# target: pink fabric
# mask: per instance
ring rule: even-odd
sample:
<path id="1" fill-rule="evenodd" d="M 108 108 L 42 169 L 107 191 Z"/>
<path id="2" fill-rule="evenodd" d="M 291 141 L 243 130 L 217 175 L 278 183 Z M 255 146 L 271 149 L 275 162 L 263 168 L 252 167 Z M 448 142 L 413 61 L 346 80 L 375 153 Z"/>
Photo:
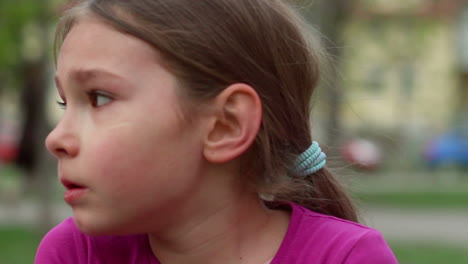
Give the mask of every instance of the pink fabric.
<path id="1" fill-rule="evenodd" d="M 398 262 L 392 252 L 378 231 L 361 225 L 329 216 L 316 213 L 297 205 L 291 204 L 292 212 L 291 221 L 286 235 L 278 252 L 270 264 L 333 264 L 337 263 L 358 264 L 393 264 Z M 158 260 L 153 255 L 146 235 L 93 237 L 81 233 L 74 224 L 73 218 L 68 218 L 49 232 L 43 239 L 38 249 L 35 261 L 36 264 L 93 264 L 102 263 L 125 264 L 159 264 Z"/>
<path id="2" fill-rule="evenodd" d="M 379 232 L 375 230 L 352 222 L 329 216 L 313 212 L 303 207 L 292 204 L 293 211 L 290 224 L 286 235 L 281 246 L 271 264 L 333 264 L 337 263 L 356 264 L 391 264 L 398 263 L 393 253 Z"/>

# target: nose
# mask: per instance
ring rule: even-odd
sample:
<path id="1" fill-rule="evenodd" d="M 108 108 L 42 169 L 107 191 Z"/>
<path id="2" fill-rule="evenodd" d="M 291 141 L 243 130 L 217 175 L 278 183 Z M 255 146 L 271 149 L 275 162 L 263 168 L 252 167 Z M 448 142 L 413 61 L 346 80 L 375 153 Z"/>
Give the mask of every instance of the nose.
<path id="1" fill-rule="evenodd" d="M 68 158 L 74 157 L 78 155 L 79 151 L 79 141 L 76 129 L 73 124 L 62 119 L 58 124 L 49 134 L 46 139 L 45 143 L 47 148 L 50 153 L 54 155 L 57 159 Z"/>

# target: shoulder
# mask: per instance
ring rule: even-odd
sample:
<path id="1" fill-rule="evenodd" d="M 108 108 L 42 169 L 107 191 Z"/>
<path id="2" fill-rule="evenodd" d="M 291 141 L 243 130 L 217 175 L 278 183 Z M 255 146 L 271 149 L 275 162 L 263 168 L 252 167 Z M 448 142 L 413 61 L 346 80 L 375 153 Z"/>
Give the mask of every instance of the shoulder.
<path id="1" fill-rule="evenodd" d="M 79 231 L 75 225 L 72 218 L 68 218 L 48 232 L 41 241 L 36 254 L 35 262 L 36 264 L 49 263 L 85 263 L 83 260 L 87 258 L 79 252 L 86 252 L 79 246 L 87 243 L 85 238 L 79 235 Z"/>
<path id="2" fill-rule="evenodd" d="M 303 232 L 320 236 L 325 236 L 327 237 L 331 235 L 336 239 L 341 238 L 339 239 L 353 240 L 357 239 L 369 233 L 378 233 L 378 231 L 376 230 L 358 223 L 353 222 L 335 217 L 315 212 L 300 206 L 294 205 L 293 210 L 296 211 L 297 215 L 296 219 L 298 228 Z"/>
<path id="3" fill-rule="evenodd" d="M 290 227 L 285 239 L 286 245 L 290 249 L 286 252 L 293 252 L 297 257 L 296 263 L 308 263 L 303 260 L 315 261 L 313 263 L 370 263 L 393 264 L 397 262 L 391 250 L 380 233 L 376 230 L 359 224 L 334 217 L 317 213 L 300 206 L 292 204 L 291 206 L 293 210 Z"/>
<path id="4" fill-rule="evenodd" d="M 147 241 L 145 235 L 119 236 L 90 236 L 82 233 L 76 226 L 72 218 L 68 218 L 48 232 L 44 237 L 41 242 L 36 253 L 35 264 L 71 264 L 100 263 L 99 260 L 105 260 L 105 263 L 144 263 L 144 259 L 149 258 Z"/>

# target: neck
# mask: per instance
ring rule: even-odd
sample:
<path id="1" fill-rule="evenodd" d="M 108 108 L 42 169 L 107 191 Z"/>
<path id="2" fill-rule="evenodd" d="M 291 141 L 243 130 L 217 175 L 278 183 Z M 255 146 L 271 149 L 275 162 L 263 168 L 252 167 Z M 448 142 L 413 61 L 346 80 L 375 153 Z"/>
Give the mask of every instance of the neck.
<path id="1" fill-rule="evenodd" d="M 216 263 L 236 264 L 267 263 L 273 258 L 281 243 L 287 229 L 289 217 L 285 212 L 269 210 L 260 201 L 256 194 L 248 194 L 244 192 L 237 192 L 237 195 L 233 195 L 228 199 L 212 199 L 210 205 L 200 210 L 195 214 L 189 215 L 173 226 L 155 234 L 148 234 L 153 253 L 157 256 L 161 263 L 182 264 L 190 263 L 194 264 L 201 263 L 205 264 Z"/>

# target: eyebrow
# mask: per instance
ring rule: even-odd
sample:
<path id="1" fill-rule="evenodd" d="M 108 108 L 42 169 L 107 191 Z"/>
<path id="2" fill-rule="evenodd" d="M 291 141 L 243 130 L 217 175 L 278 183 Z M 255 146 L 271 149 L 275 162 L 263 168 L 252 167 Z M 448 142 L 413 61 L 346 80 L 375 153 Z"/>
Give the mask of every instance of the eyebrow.
<path id="1" fill-rule="evenodd" d="M 72 70 L 70 74 L 71 75 L 71 79 L 77 82 L 84 83 L 89 82 L 93 80 L 101 77 L 110 78 L 116 79 L 120 81 L 126 81 L 123 77 L 115 73 L 105 70 L 95 68 L 97 69 L 80 69 Z M 54 78 L 58 88 L 61 89 L 60 81 L 58 75 L 55 75 L 55 78 Z"/>

